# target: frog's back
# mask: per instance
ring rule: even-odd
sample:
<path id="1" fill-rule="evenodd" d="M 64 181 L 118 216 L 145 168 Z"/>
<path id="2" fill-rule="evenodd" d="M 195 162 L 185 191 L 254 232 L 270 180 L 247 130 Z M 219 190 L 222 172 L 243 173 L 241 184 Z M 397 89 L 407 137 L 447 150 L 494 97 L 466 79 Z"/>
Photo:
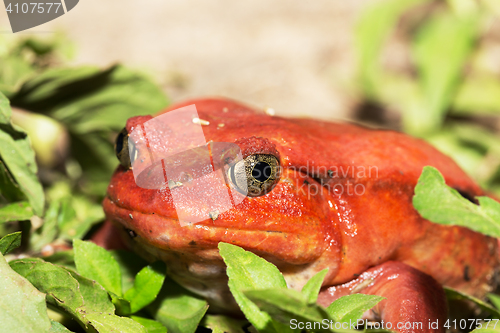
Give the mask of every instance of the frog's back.
<path id="1" fill-rule="evenodd" d="M 438 225 L 421 218 L 411 204 L 415 186 L 424 166 L 434 166 L 444 175 L 447 184 L 470 199 L 486 193 L 451 159 L 424 141 L 394 131 L 373 129 L 346 123 L 337 123 L 307 119 L 290 119 L 268 115 L 241 104 L 223 99 L 203 99 L 191 101 L 175 106 L 170 109 L 192 104 L 196 104 L 200 118 L 208 121 L 211 126 L 202 126 L 207 140 L 233 142 L 243 137 L 263 137 L 273 142 L 280 153 L 282 167 L 304 171 L 329 191 L 324 200 L 333 202 L 336 217 L 330 219 L 340 230 L 342 248 L 340 269 L 329 283 L 338 284 L 351 280 L 366 269 L 388 260 L 401 261 L 429 274 L 441 283 L 480 296 L 491 289 L 498 264 L 496 240 L 463 228 Z M 349 183 L 352 187 L 349 194 Z"/>
<path id="2" fill-rule="evenodd" d="M 424 141 L 395 131 L 373 129 L 348 123 L 338 123 L 302 118 L 293 119 L 271 116 L 240 103 L 226 99 L 216 98 L 206 98 L 189 101 L 173 106 L 169 110 L 192 104 L 196 105 L 201 119 L 209 121 L 211 126 L 202 126 L 207 140 L 219 140 L 234 141 L 243 137 L 264 137 L 274 142 L 280 150 L 285 163 L 283 167 L 309 165 L 313 160 L 316 166 L 337 166 L 338 169 L 342 168 L 346 177 L 350 174 L 345 170 L 351 166 L 370 166 L 377 169 L 379 179 L 384 179 L 401 175 L 411 183 L 415 184 L 424 166 L 434 166 L 442 172 L 448 184 L 474 196 L 484 193 L 453 160 Z M 327 175 L 321 167 L 315 177 L 326 178 Z"/>

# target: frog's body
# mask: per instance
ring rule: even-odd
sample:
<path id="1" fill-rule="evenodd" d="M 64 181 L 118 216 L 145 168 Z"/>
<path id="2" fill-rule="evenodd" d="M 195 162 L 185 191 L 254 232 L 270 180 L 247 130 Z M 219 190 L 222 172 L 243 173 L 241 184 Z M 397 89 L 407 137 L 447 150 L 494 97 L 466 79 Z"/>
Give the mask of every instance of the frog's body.
<path id="1" fill-rule="evenodd" d="M 424 166 L 433 165 L 443 174 L 448 185 L 473 198 L 485 194 L 454 162 L 423 141 L 392 131 L 373 130 L 349 124 L 340 124 L 304 119 L 289 119 L 269 116 L 232 101 L 217 99 L 200 99 L 173 106 L 164 112 L 195 103 L 200 118 L 211 123 L 202 127 L 207 142 L 238 142 L 244 155 L 255 154 L 270 141 L 278 152 L 282 170 L 280 180 L 271 192 L 261 196 L 247 198 L 233 209 L 196 224 L 183 227 L 179 225 L 169 189 L 155 190 L 140 188 L 136 184 L 131 170 L 119 167 L 113 176 L 104 205 L 107 218 L 116 225 L 133 231 L 132 246 L 153 258 L 160 258 L 167 263 L 170 275 L 184 286 L 206 297 L 214 309 L 234 311 L 236 306 L 228 290 L 224 264 L 217 250 L 218 242 L 228 242 L 249 250 L 276 264 L 284 274 L 290 288 L 300 289 L 317 271 L 329 268 L 319 302 L 326 304 L 346 293 L 363 292 L 379 294 L 389 298 L 377 308 L 383 319 L 395 320 L 440 319 L 447 314 L 441 284 L 481 297 L 492 288 L 494 275 L 498 265 L 496 240 L 463 228 L 438 225 L 423 219 L 412 207 L 414 188 Z M 127 126 L 129 134 L 134 126 L 151 118 L 137 117 L 129 120 Z M 400 304 L 411 304 L 412 310 Z"/>

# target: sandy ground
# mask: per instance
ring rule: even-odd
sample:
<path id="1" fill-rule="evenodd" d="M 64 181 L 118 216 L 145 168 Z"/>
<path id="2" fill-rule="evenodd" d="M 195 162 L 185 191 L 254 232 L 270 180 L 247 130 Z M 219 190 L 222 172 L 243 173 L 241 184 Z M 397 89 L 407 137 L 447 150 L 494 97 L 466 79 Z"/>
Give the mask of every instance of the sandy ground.
<path id="1" fill-rule="evenodd" d="M 72 11 L 53 21 L 31 29 L 24 33 L 49 34 L 58 29 L 64 30 L 77 45 L 75 64 L 89 63 L 104 66 L 119 62 L 151 72 L 174 101 L 197 96 L 220 95 L 238 99 L 259 107 L 273 107 L 278 114 L 309 116 L 331 119 L 347 117 L 352 104 L 346 89 L 346 80 L 354 70 L 353 30 L 360 13 L 369 0 L 264 1 L 195 0 L 191 1 L 171 0 L 134 0 L 82 0 Z M 4 32 L 9 31 L 6 14 L 2 9 L 0 13 L 0 26 Z"/>

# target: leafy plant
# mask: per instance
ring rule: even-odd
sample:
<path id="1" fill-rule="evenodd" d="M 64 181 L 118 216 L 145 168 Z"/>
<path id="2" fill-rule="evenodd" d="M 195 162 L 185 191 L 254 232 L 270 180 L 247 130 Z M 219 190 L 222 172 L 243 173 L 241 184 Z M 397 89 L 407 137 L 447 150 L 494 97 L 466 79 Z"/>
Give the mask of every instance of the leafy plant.
<path id="1" fill-rule="evenodd" d="M 0 92 L 9 97 L 17 91 L 26 80 L 33 77 L 47 68 L 61 64 L 65 60 L 71 59 L 74 53 L 74 45 L 61 33 L 56 33 L 47 38 L 38 38 L 34 37 L 22 38 L 18 38 L 14 35 L 1 34 L 0 39 L 0 62 L 2 65 L 0 68 Z"/>
<path id="2" fill-rule="evenodd" d="M 69 68 L 61 65 L 63 37 L 57 36 L 51 40 L 41 40 L 32 38 L 9 41 L 1 37 L 0 57 L 3 62 L 0 71 L 0 89 L 9 95 L 10 102 L 0 93 L 0 188 L 0 234 L 6 234 L 20 229 L 24 231 L 23 248 L 29 253 L 39 253 L 45 245 L 46 254 L 53 252 L 54 247 L 68 247 L 68 242 L 75 238 L 83 238 L 95 224 L 104 219 L 101 204 L 109 179 L 117 164 L 114 154 L 113 141 L 117 133 L 123 128 L 125 119 L 132 116 L 157 112 L 169 103 L 161 89 L 145 75 L 119 65 L 104 70 L 88 66 Z M 23 64 L 9 68 L 4 65 L 13 62 Z M 24 221 L 18 225 L 9 221 Z"/>
<path id="3" fill-rule="evenodd" d="M 479 205 L 476 205 L 460 195 L 456 190 L 446 185 L 444 178 L 436 168 L 428 166 L 423 169 L 421 176 L 415 189 L 415 195 L 413 198 L 413 204 L 416 210 L 425 218 L 433 222 L 446 225 L 455 225 L 465 227 L 492 237 L 500 237 L 500 203 L 488 197 L 477 197 Z M 448 300 L 467 300 L 476 304 L 479 308 L 488 313 L 494 318 L 500 319 L 499 296 L 492 294 L 488 295 L 495 307 L 494 307 L 474 297 L 462 293 L 456 290 L 449 288 L 445 288 Z M 482 332 L 486 330 L 482 328 L 474 330 Z"/>
<path id="4" fill-rule="evenodd" d="M 442 151 L 455 159 L 460 166 L 485 187 L 500 193 L 499 129 L 492 125 L 500 119 L 500 79 L 488 61 L 493 57 L 495 41 L 491 36 L 492 23 L 499 18 L 498 2 L 492 1 L 452 0 L 445 1 L 419 0 L 398 1 L 394 0 L 384 0 L 373 5 L 364 12 L 355 33 L 356 48 L 358 57 L 358 74 L 353 85 L 361 102 L 367 105 L 377 105 L 399 119 L 396 128 L 425 139 Z M 398 57 L 391 53 L 391 45 L 397 45 L 404 57 Z M 387 120 L 377 125 L 387 126 L 392 123 Z"/>
<path id="5" fill-rule="evenodd" d="M 424 218 L 436 223 L 462 226 L 493 237 L 500 237 L 500 203 L 489 197 L 482 196 L 477 198 L 479 205 L 473 203 L 466 199 L 456 190 L 447 186 L 446 185 L 443 177 L 438 170 L 432 167 L 425 167 L 415 189 L 415 195 L 413 199 L 413 205 Z"/>

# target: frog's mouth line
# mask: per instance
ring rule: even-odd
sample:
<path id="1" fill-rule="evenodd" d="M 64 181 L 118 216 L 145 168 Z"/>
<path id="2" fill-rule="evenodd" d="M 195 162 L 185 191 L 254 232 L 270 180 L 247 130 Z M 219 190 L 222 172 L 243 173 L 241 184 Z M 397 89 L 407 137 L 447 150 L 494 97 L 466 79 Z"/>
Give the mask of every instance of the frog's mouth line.
<path id="1" fill-rule="evenodd" d="M 126 221 L 126 215 L 131 220 L 137 219 L 137 213 L 148 218 L 155 217 L 167 222 L 169 228 L 177 228 L 181 229 L 186 228 L 186 230 L 198 229 L 198 230 L 202 229 L 206 231 L 223 231 L 236 233 L 239 232 L 243 232 L 247 233 L 250 232 L 258 234 L 273 234 L 296 235 L 301 235 L 297 232 L 285 232 L 281 230 L 268 230 L 246 229 L 236 227 L 201 224 L 204 222 L 209 222 L 210 218 L 199 222 L 181 226 L 178 219 L 170 216 L 167 216 L 156 213 L 152 213 L 143 211 L 131 210 L 122 206 L 107 195 L 105 198 L 105 205 L 109 204 L 115 207 L 118 211 L 116 215 L 122 216 L 122 220 Z M 125 228 L 135 232 L 136 227 L 131 223 L 126 223 Z M 119 224 L 123 226 L 123 222 Z"/>
<path id="2" fill-rule="evenodd" d="M 216 248 L 219 242 L 226 242 L 264 253 L 268 253 L 279 259 L 296 264 L 303 264 L 311 262 L 321 255 L 324 250 L 324 246 L 311 247 L 309 243 L 313 242 L 319 244 L 323 242 L 322 233 L 317 233 L 312 229 L 297 225 L 294 229 L 280 230 L 259 227 L 263 229 L 242 228 L 237 226 L 209 225 L 198 223 L 182 227 L 176 218 L 146 212 L 136 211 L 121 207 L 107 196 L 103 203 L 104 209 L 109 220 L 121 229 L 125 229 L 129 236 L 134 239 L 139 235 L 142 240 L 136 239 L 150 245 L 170 251 L 174 251 L 190 249 L 196 250 Z"/>
<path id="3" fill-rule="evenodd" d="M 196 233 L 198 239 L 212 242 L 216 239 L 224 238 L 224 233 L 230 234 L 234 237 L 242 239 L 248 237 L 259 239 L 259 242 L 267 242 L 266 238 L 277 239 L 286 239 L 292 243 L 296 242 L 301 243 L 310 237 L 313 230 L 298 223 L 291 224 L 285 228 L 275 221 L 267 223 L 267 221 L 253 224 L 234 220 L 236 218 L 229 215 L 229 220 L 224 220 L 225 216 L 221 213 L 214 217 L 210 216 L 203 220 L 192 224 L 182 225 L 177 218 L 174 208 L 163 211 L 163 214 L 159 214 L 152 204 L 141 209 L 140 205 L 134 204 L 134 198 L 125 201 L 117 199 L 125 193 L 135 193 L 136 189 L 128 187 L 121 189 L 115 193 L 116 189 L 107 193 L 103 206 L 109 220 L 114 220 L 116 225 L 119 225 L 129 230 L 129 234 L 137 234 L 152 242 L 160 242 L 168 241 L 172 238 L 179 237 L 183 239 L 190 239 L 190 233 Z M 283 171 L 280 183 L 287 187 L 286 191 L 295 191 L 303 197 L 297 200 L 311 199 L 308 195 L 319 191 L 324 192 L 323 179 L 311 173 L 307 173 L 304 168 L 294 167 L 287 167 Z M 166 239 L 162 241 L 153 235 L 160 235 Z M 147 194 L 140 191 L 140 198 Z M 254 200 L 258 198 L 249 197 L 245 200 Z M 298 216 L 291 219 L 304 219 Z M 127 171 L 130 180 L 134 180 Z M 153 196 L 154 192 L 146 195 Z M 310 189 L 314 185 L 317 189 Z M 271 195 L 272 191 L 264 196 Z M 321 218 L 315 215 L 314 219 Z"/>
<path id="4" fill-rule="evenodd" d="M 207 225 L 206 222 L 211 222 L 210 218 L 215 221 L 219 216 L 218 212 L 216 216 L 209 216 L 204 220 L 179 226 L 179 219 L 169 214 L 164 215 L 149 211 L 136 209 L 140 207 L 129 208 L 128 205 L 116 198 L 116 199 L 108 192 L 105 199 L 113 206 L 123 211 L 119 215 L 128 216 L 132 219 L 134 215 L 138 213 L 144 215 L 151 217 L 156 217 L 168 222 L 168 225 L 175 228 L 184 226 L 199 229 L 204 229 L 205 231 L 216 230 L 250 232 L 258 232 L 264 234 L 269 234 L 274 233 L 294 235 L 302 233 L 300 231 L 294 232 L 285 232 L 281 230 L 268 230 L 273 224 L 266 225 L 266 230 L 246 229 L 240 227 L 236 228 L 230 226 L 216 225 Z M 289 176 L 282 177 L 281 182 L 292 182 L 296 192 L 303 191 L 314 192 L 310 190 L 311 186 L 316 187 L 316 193 L 319 188 L 322 192 L 325 188 L 325 179 L 311 173 L 307 173 L 299 167 L 286 167 L 284 174 Z M 252 197 L 247 197 L 246 200 L 252 200 Z M 134 225 L 134 223 L 128 223 L 126 224 Z M 130 230 L 136 229 L 132 227 Z M 111 216 L 115 214 L 108 214 Z"/>

